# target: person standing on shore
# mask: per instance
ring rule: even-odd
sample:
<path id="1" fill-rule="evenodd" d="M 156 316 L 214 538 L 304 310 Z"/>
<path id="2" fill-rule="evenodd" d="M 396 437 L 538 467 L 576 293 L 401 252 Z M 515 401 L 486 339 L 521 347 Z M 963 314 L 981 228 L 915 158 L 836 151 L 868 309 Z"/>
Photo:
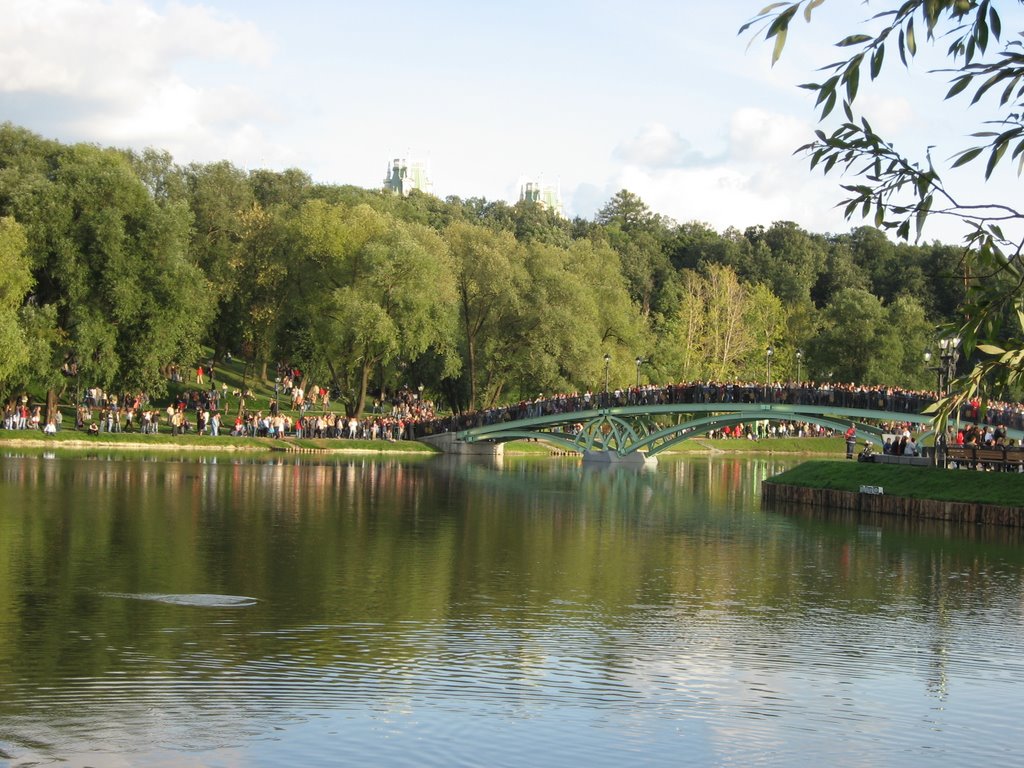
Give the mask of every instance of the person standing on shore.
<path id="1" fill-rule="evenodd" d="M 856 431 L 855 424 L 851 423 L 850 427 L 845 431 L 846 457 L 848 460 L 852 460 L 855 447 L 856 447 Z"/>

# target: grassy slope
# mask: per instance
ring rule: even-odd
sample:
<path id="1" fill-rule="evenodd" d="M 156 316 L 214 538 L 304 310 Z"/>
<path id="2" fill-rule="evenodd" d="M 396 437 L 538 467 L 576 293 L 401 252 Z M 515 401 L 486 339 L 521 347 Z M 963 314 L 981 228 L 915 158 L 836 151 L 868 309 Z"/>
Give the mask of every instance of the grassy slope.
<path id="1" fill-rule="evenodd" d="M 839 461 L 809 461 L 773 477 L 766 482 L 818 488 L 858 491 L 861 485 L 882 486 L 886 495 L 943 501 L 977 502 L 1009 506 L 1024 506 L 1024 474 L 962 470 L 947 470 L 909 466 L 887 465 Z"/>

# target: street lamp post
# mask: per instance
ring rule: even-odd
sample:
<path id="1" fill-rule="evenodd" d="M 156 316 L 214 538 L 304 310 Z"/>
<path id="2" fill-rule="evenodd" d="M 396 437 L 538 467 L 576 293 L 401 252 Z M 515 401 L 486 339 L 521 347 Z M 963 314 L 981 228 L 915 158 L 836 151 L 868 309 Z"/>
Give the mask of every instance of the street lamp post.
<path id="1" fill-rule="evenodd" d="M 802 380 L 801 370 L 802 366 L 802 362 L 803 354 L 802 350 L 798 349 L 795 354 L 796 358 L 798 371 L 797 372 L 797 381 L 798 387 Z"/>
<path id="2" fill-rule="evenodd" d="M 939 339 L 940 358 L 941 362 L 939 366 L 940 374 L 940 393 L 945 396 L 949 394 L 951 384 L 956 375 L 956 367 L 960 356 L 959 347 L 962 340 L 958 337 Z"/>
<path id="3" fill-rule="evenodd" d="M 635 361 L 636 365 L 636 386 L 639 393 L 640 386 L 640 368 L 644 361 L 643 358 L 638 356 Z"/>
<path id="4" fill-rule="evenodd" d="M 277 401 L 279 396 L 279 389 L 281 381 L 281 376 L 276 376 L 274 381 L 275 381 L 274 391 L 275 395 L 275 401 Z"/>
<path id="5" fill-rule="evenodd" d="M 943 395 L 943 372 L 941 366 L 933 366 L 931 365 L 933 357 L 931 350 L 924 352 L 924 361 L 927 369 L 935 372 L 937 376 L 937 387 L 936 394 L 940 399 Z"/>
<path id="6" fill-rule="evenodd" d="M 767 367 L 766 388 L 766 400 L 771 392 L 771 363 L 774 352 L 773 347 L 769 345 L 766 349 L 766 363 Z"/>

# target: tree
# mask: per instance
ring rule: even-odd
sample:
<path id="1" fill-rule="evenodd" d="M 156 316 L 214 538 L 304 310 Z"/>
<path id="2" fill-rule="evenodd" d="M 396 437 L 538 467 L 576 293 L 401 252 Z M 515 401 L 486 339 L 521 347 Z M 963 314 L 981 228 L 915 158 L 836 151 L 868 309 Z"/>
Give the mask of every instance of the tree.
<path id="1" fill-rule="evenodd" d="M 728 239 L 719 234 L 709 224 L 698 222 L 690 222 L 679 225 L 672 231 L 666 245 L 666 250 L 672 266 L 678 269 L 698 269 L 703 264 L 713 263 L 734 266 L 737 262 L 736 252 L 738 245 L 736 240 Z"/>
<path id="2" fill-rule="evenodd" d="M 346 398 L 349 415 L 363 412 L 372 372 L 405 356 L 407 360 L 434 348 L 447 353 L 452 347 L 455 299 L 453 266 L 444 240 L 426 226 L 403 222 L 362 205 L 350 209 L 314 200 L 304 205 L 295 224 L 302 259 L 299 266 L 298 303 L 294 309 L 307 321 L 307 338 L 319 364 L 329 371 L 335 385 L 350 396 Z"/>
<path id="3" fill-rule="evenodd" d="M 221 256 L 225 259 L 219 268 L 225 270 L 222 279 L 231 283 L 231 288 L 221 288 L 217 314 L 209 334 L 214 341 L 214 353 L 216 358 L 232 349 L 240 349 L 248 362 L 259 366 L 259 378 L 266 380 L 269 363 L 276 352 L 283 323 L 288 314 L 288 300 L 300 292 L 302 284 L 296 256 L 299 250 L 292 224 L 295 214 L 291 208 L 279 204 L 267 209 L 255 203 L 250 209 L 227 215 L 225 221 L 233 228 L 228 241 L 238 240 L 237 246 L 231 245 Z M 302 312 L 304 307 L 298 306 L 294 312 Z"/>
<path id="4" fill-rule="evenodd" d="M 775 222 L 767 230 L 762 227 L 750 227 L 744 235 L 749 244 L 742 267 L 737 270 L 741 277 L 753 283 L 762 283 L 770 287 L 773 293 L 785 302 L 794 303 L 808 299 L 825 265 L 826 252 L 820 238 L 812 237 L 793 222 Z"/>
<path id="5" fill-rule="evenodd" d="M 137 175 L 127 154 L 83 144 L 65 147 L 4 124 L 0 130 L 0 215 L 11 215 L 24 227 L 35 288 L 21 315 L 33 329 L 33 358 L 50 371 L 34 380 L 48 388 L 48 411 L 55 409 L 61 371 L 72 365 L 89 385 L 161 393 L 166 388 L 165 366 L 172 361 L 195 357 L 209 316 L 206 278 L 188 258 L 187 242 L 191 216 L 186 206 L 156 194 Z"/>
<path id="6" fill-rule="evenodd" d="M 845 287 L 869 288 L 870 284 L 869 278 L 864 269 L 857 263 L 855 254 L 846 236 L 838 236 L 829 243 L 824 269 L 811 293 L 811 298 L 816 306 L 824 306 L 837 291 Z"/>
<path id="7" fill-rule="evenodd" d="M 932 346 L 931 337 L 934 326 L 927 321 L 921 302 L 909 295 L 901 295 L 886 307 L 886 318 L 883 329 L 879 335 L 879 347 L 875 356 L 879 382 L 911 389 L 932 389 L 934 381 L 931 371 L 925 367 L 923 352 Z"/>
<path id="8" fill-rule="evenodd" d="M 639 196 L 626 190 L 622 189 L 614 195 L 610 201 L 597 213 L 596 222 L 605 226 L 615 225 L 625 232 L 630 232 L 636 230 L 650 230 L 658 226 L 660 222 L 660 217 L 652 212 Z"/>
<path id="9" fill-rule="evenodd" d="M 465 368 L 470 390 L 469 408 L 478 408 L 493 381 L 490 352 L 501 346 L 501 337 L 522 312 L 524 297 L 528 291 L 529 280 L 520 246 L 509 232 L 496 232 L 486 227 L 465 222 L 455 222 L 443 232 L 455 264 L 458 314 L 466 360 Z"/>
<path id="10" fill-rule="evenodd" d="M 569 230 L 571 224 L 558 213 L 544 207 L 540 203 L 528 200 L 521 200 L 511 207 L 517 240 L 524 243 L 535 242 L 543 242 L 565 247 L 569 245 L 570 241 Z"/>
<path id="11" fill-rule="evenodd" d="M 739 378 L 761 378 L 764 349 L 774 345 L 784 331 L 786 314 L 781 302 L 766 286 L 743 284 L 730 267 L 710 263 L 701 273 L 685 270 L 681 279 L 682 287 L 677 311 L 666 319 L 663 342 L 659 349 L 659 356 L 669 370 L 665 372 L 672 378 L 725 380 Z"/>
<path id="12" fill-rule="evenodd" d="M 980 141 L 955 153 L 948 170 L 982 161 L 986 181 L 1004 159 L 1017 160 L 1018 171 L 1024 169 L 1024 67 L 1019 30 L 1003 37 L 1002 23 L 995 0 L 895 0 L 871 19 L 879 28 L 848 35 L 836 44 L 845 52 L 839 60 L 822 68 L 825 79 L 801 86 L 814 93 L 824 123 L 839 105 L 843 116 L 831 130 L 818 129 L 813 140 L 799 149 L 816 169 L 841 171 L 856 183 L 844 182 L 846 215 L 873 218 L 874 225 L 891 232 L 901 239 L 920 238 L 931 216 L 953 217 L 964 224 L 963 278 L 967 288 L 958 319 L 944 330 L 962 339 L 965 354 L 980 353 L 969 372 L 958 379 L 952 392 L 936 409 L 939 428 L 961 403 L 979 393 L 984 399 L 1024 383 L 1024 239 L 1020 235 L 1024 214 L 1008 201 L 970 202 L 947 186 L 926 145 L 916 160 L 877 133 L 866 117 L 855 112 L 862 84 L 881 75 L 887 49 L 895 48 L 904 66 L 918 53 L 918 34 L 922 27 L 927 41 L 948 40 L 945 56 L 951 66 L 930 73 L 950 80 L 946 101 L 970 98 L 970 103 L 987 102 L 997 116 L 984 122 L 973 136 Z M 773 64 L 782 54 L 792 22 L 801 10 L 807 22 L 824 0 L 799 0 L 771 4 L 741 28 L 741 32 L 756 26 L 774 43 Z"/>
<path id="13" fill-rule="evenodd" d="M 0 287 L 0 349 L 3 353 L 0 357 L 0 389 L 14 378 L 29 363 L 29 349 L 23 325 L 19 316 L 19 310 L 33 282 L 28 260 L 25 256 L 27 241 L 23 228 L 10 217 L 0 217 L 0 274 L 5 275 Z"/>
<path id="14" fill-rule="evenodd" d="M 603 226 L 605 236 L 618 254 L 622 272 L 626 279 L 630 295 L 640 307 L 644 316 L 665 310 L 667 294 L 671 294 L 670 286 L 674 278 L 674 272 L 664 246 L 668 236 L 667 220 L 651 211 L 639 197 L 622 189 L 597 213 L 597 222 Z"/>
<path id="15" fill-rule="evenodd" d="M 874 364 L 878 352 L 883 349 L 883 333 L 885 329 L 886 313 L 879 300 L 865 289 L 850 287 L 837 292 L 822 313 L 822 329 L 809 345 L 809 353 L 818 368 L 832 373 L 837 380 L 856 383 L 880 383 L 880 378 Z"/>
<path id="16" fill-rule="evenodd" d="M 748 378 L 760 378 L 761 365 L 765 362 L 762 355 L 767 346 L 775 346 L 785 332 L 787 320 L 787 311 L 782 300 L 763 283 L 744 287 L 743 320 L 746 327 L 751 330 L 755 347 L 745 352 L 746 367 L 738 371 L 739 375 Z M 784 369 L 779 366 L 773 379 L 781 379 Z"/>
<path id="17" fill-rule="evenodd" d="M 184 172 L 193 219 L 190 247 L 192 258 L 203 270 L 212 285 L 216 304 L 216 317 L 210 328 L 214 357 L 218 360 L 238 342 L 242 334 L 235 298 L 237 290 L 245 291 L 249 287 L 243 283 L 239 267 L 243 257 L 243 241 L 254 205 L 254 197 L 246 172 L 225 161 L 209 164 L 190 164 Z"/>
<path id="18" fill-rule="evenodd" d="M 619 385 L 634 380 L 636 357 L 644 357 L 649 346 L 647 326 L 636 304 L 630 299 L 615 251 L 606 244 L 579 239 L 567 248 L 535 241 L 521 246 L 526 290 L 521 294 L 518 312 L 506 320 L 487 346 L 488 404 L 508 390 L 522 397 L 533 397 L 539 392 L 564 392 L 597 387 L 604 373 L 603 354 L 611 355 L 610 381 Z"/>
<path id="19" fill-rule="evenodd" d="M 312 188 L 312 181 L 308 174 L 298 169 L 292 168 L 281 172 L 276 172 L 264 169 L 258 169 L 250 172 L 249 177 L 253 192 L 257 202 L 264 207 L 268 208 L 275 205 L 285 205 L 296 210 L 306 199 Z"/>

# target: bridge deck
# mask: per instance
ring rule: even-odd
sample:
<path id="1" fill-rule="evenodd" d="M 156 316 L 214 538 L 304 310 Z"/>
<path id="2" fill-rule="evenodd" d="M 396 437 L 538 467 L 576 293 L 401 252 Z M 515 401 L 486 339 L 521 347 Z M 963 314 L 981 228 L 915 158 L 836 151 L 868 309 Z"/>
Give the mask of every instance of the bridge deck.
<path id="1" fill-rule="evenodd" d="M 668 403 L 625 405 L 579 410 L 566 410 L 523 418 L 512 418 L 512 410 L 492 412 L 492 422 L 457 430 L 457 439 L 470 443 L 481 441 L 503 442 L 527 438 L 545 440 L 568 450 L 585 451 L 613 451 L 621 455 L 642 451 L 652 456 L 684 440 L 700 436 L 724 426 L 759 421 L 797 421 L 816 424 L 842 433 L 854 423 L 858 439 L 869 439 L 880 442 L 886 429 L 872 422 L 907 422 L 917 425 L 921 433 L 930 433 L 933 419 L 930 414 L 830 405 L 763 402 L 751 403 Z M 1024 440 L 1024 430 L 1007 428 L 1007 437 Z"/>

